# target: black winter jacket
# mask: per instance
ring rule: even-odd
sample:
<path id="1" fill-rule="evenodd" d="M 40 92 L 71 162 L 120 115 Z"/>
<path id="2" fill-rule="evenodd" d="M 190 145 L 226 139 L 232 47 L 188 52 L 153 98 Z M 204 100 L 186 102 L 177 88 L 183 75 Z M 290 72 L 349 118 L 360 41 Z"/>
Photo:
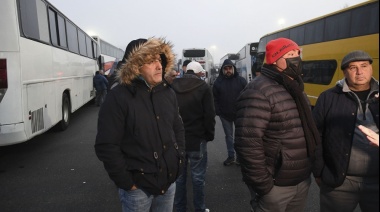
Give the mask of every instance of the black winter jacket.
<path id="1" fill-rule="evenodd" d="M 354 132 L 356 125 L 359 104 L 356 98 L 349 92 L 343 92 L 342 79 L 336 86 L 321 93 L 313 110 L 313 116 L 321 135 L 322 145 L 317 145 L 315 167 L 313 171 L 314 176 L 322 178 L 323 183 L 331 187 L 338 187 L 344 183 L 349 165 L 351 149 L 353 141 Z M 373 99 L 368 106 L 369 110 L 372 115 L 377 126 L 379 129 L 379 99 L 375 100 L 374 95 L 379 92 L 379 87 L 378 82 L 372 79 L 371 84 L 371 91 L 367 99 Z"/>
<path id="2" fill-rule="evenodd" d="M 162 83 L 150 89 L 143 80 L 137 79 L 132 82 L 132 85 L 124 85 L 120 84 L 113 88 L 108 94 L 99 112 L 98 127 L 98 132 L 96 138 L 95 150 L 98 157 L 103 163 L 110 177 L 118 187 L 128 191 L 134 185 L 152 194 L 163 194 L 167 189 L 169 185 L 175 181 L 178 176 L 182 166 L 181 162 L 184 156 L 184 130 L 182 121 L 179 114 L 177 102 L 174 91 L 168 87 L 166 83 Z"/>
<path id="3" fill-rule="evenodd" d="M 237 111 L 235 134 L 235 149 L 240 161 L 243 181 L 260 195 L 264 195 L 270 192 L 273 185 L 282 186 L 291 186 L 296 185 L 301 182 L 310 177 L 312 166 L 312 161 L 307 155 L 307 151 L 306 142 L 303 129 L 295 101 L 285 88 L 280 84 L 264 75 L 260 75 L 250 82 L 242 92 L 237 101 L 236 107 Z M 263 67 L 263 71 L 273 71 Z"/>
<path id="4" fill-rule="evenodd" d="M 209 86 L 202 80 L 198 77 L 190 70 L 181 78 L 175 79 L 171 85 L 176 93 L 180 112 L 184 125 L 185 131 L 186 151 L 200 151 L 200 141 L 210 141 L 214 140 L 215 124 L 215 112 L 212 92 Z"/>
<path id="5" fill-rule="evenodd" d="M 213 90 L 215 110 L 217 115 L 229 121 L 235 121 L 235 107 L 236 99 L 247 84 L 247 82 L 244 78 L 240 76 L 235 66 L 231 60 L 226 59 L 223 64 L 220 70 L 219 75 L 215 81 L 213 85 Z M 231 78 L 226 77 L 223 73 L 223 67 L 227 65 L 231 65 L 234 69 L 234 74 Z"/>

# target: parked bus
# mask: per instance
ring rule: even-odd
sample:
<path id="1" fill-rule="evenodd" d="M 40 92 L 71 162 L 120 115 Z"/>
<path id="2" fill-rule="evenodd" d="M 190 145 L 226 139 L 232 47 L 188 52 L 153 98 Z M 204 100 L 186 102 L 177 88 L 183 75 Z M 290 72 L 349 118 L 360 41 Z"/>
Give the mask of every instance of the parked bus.
<path id="1" fill-rule="evenodd" d="M 98 36 L 92 36 L 92 37 L 97 43 L 97 49 L 99 50 L 98 55 L 98 61 L 99 69 L 105 70 L 104 71 L 106 75 L 112 74 L 118 62 L 121 61 L 124 55 L 124 51 L 121 49 L 117 47 L 102 39 Z"/>
<path id="2" fill-rule="evenodd" d="M 258 42 L 253 42 L 255 43 L 249 43 L 245 45 L 244 46 L 237 54 L 238 58 L 237 58 L 235 63 L 237 70 L 241 76 L 247 80 L 247 82 L 250 82 L 256 75 L 257 67 L 256 69 L 257 56 Z"/>
<path id="3" fill-rule="evenodd" d="M 206 72 L 204 79 L 205 80 L 207 84 L 211 85 L 212 83 L 211 78 L 212 74 L 215 74 L 216 70 L 214 66 L 213 58 L 209 51 L 205 48 L 201 48 L 197 49 L 198 48 L 194 48 L 190 49 L 183 49 L 182 60 L 183 61 L 187 60 L 196 61 L 200 63 Z"/>
<path id="4" fill-rule="evenodd" d="M 94 72 L 98 70 L 97 59 L 97 42 L 77 26 L 55 7 L 45 0 L 2 0 L 0 8 L 0 139 L 0 146 L 10 145 L 26 141 L 46 131 L 54 126 L 63 131 L 69 126 L 71 113 L 75 111 L 94 98 L 93 80 Z"/>
<path id="5" fill-rule="evenodd" d="M 379 2 L 372 0 L 337 11 L 276 32 L 264 36 L 260 39 L 258 53 L 258 58 L 260 65 L 264 62 L 266 44 L 271 40 L 281 37 L 289 38 L 296 42 L 302 50 L 301 55 L 303 62 L 303 79 L 305 83 L 305 91 L 313 107 L 321 92 L 334 86 L 336 82 L 344 77 L 343 73 L 340 69 L 342 59 L 348 52 L 356 50 L 362 50 L 368 52 L 373 59 L 373 73 L 375 78 L 379 80 Z"/>
<path id="6" fill-rule="evenodd" d="M 219 66 L 221 67 L 222 66 L 224 61 L 227 59 L 230 59 L 235 65 L 237 58 L 238 60 L 238 55 L 234 53 L 228 53 L 220 59 L 220 60 Z"/>

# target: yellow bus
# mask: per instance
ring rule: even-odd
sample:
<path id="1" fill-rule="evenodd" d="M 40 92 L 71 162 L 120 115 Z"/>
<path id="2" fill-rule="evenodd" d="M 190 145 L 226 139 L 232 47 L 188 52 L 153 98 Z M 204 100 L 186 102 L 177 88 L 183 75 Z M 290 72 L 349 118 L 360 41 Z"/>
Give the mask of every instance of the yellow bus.
<path id="1" fill-rule="evenodd" d="M 363 50 L 370 54 L 373 59 L 373 70 L 374 76 L 378 81 L 379 77 L 379 1 L 371 0 L 311 20 L 263 36 L 260 40 L 258 48 L 258 62 L 262 65 L 265 60 L 265 48 L 267 43 L 272 40 L 281 37 L 288 38 L 296 42 L 301 47 L 301 55 L 303 62 L 303 78 L 305 85 L 305 91 L 313 107 L 319 95 L 325 90 L 334 86 L 336 82 L 344 77 L 340 68 L 343 57 L 349 52 L 355 50 Z"/>

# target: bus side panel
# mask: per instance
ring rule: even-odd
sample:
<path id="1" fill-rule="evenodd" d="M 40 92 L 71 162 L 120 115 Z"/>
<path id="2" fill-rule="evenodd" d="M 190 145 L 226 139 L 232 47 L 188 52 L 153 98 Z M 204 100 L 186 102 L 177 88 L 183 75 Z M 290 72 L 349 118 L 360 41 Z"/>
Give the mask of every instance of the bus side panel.
<path id="1" fill-rule="evenodd" d="M 95 97 L 95 94 L 93 84 L 93 78 L 97 69 L 98 65 L 96 60 L 90 58 L 86 58 L 84 64 L 84 71 L 82 82 L 83 87 L 82 92 L 83 92 L 82 95 L 83 104 L 85 104 Z"/>
<path id="2" fill-rule="evenodd" d="M 236 66 L 237 70 L 239 73 L 239 75 L 246 79 L 247 82 L 250 82 L 252 78 L 251 69 L 251 65 L 250 48 L 250 44 L 246 44 L 238 53 L 239 54 L 239 58 L 236 62 Z"/>
<path id="3" fill-rule="evenodd" d="M 24 105 L 24 121 L 26 134 L 28 139 L 44 132 L 55 124 L 56 120 L 52 116 L 55 112 L 55 104 L 53 80 L 56 76 L 53 72 L 52 56 L 51 46 L 47 45 L 25 38 L 20 38 L 20 52 L 21 57 L 20 61 L 21 67 L 21 71 L 23 74 L 22 79 L 23 87 L 25 88 L 24 101 L 28 103 Z"/>
<path id="4" fill-rule="evenodd" d="M 45 129 L 44 118 L 44 99 L 45 101 L 44 94 L 45 94 L 43 84 L 45 83 L 32 83 L 34 84 L 30 84 L 26 85 L 27 106 L 27 110 L 28 110 L 26 114 L 28 117 L 25 122 L 25 126 L 26 133 L 29 137 L 33 134 L 38 134 L 40 130 L 42 133 Z M 28 118 L 31 117 L 31 119 Z"/>
<path id="5" fill-rule="evenodd" d="M 44 98 L 44 104 L 45 102 L 44 109 L 44 122 L 45 130 L 47 130 L 56 124 L 58 120 L 55 120 L 54 117 L 57 112 L 56 109 L 55 105 L 57 104 L 55 97 L 55 87 L 54 82 L 45 82 L 43 86 Z"/>
<path id="6" fill-rule="evenodd" d="M 52 62 L 51 61 L 52 56 L 51 47 L 48 45 L 41 45 L 41 43 L 28 39 L 20 38 L 21 70 L 23 74 L 22 78 L 22 82 L 25 84 L 35 83 L 43 81 L 53 80 Z"/>

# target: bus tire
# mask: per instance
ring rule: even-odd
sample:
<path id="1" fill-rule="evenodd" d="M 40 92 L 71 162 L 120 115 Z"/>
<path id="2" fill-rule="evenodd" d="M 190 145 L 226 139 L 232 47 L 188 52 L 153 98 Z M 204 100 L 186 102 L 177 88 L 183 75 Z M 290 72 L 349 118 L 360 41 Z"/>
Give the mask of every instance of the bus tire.
<path id="1" fill-rule="evenodd" d="M 63 131 L 67 129 L 69 125 L 71 112 L 71 106 L 69 98 L 67 94 L 65 93 L 63 93 L 62 100 L 62 115 L 61 120 L 57 125 L 57 130 L 62 131 Z"/>

